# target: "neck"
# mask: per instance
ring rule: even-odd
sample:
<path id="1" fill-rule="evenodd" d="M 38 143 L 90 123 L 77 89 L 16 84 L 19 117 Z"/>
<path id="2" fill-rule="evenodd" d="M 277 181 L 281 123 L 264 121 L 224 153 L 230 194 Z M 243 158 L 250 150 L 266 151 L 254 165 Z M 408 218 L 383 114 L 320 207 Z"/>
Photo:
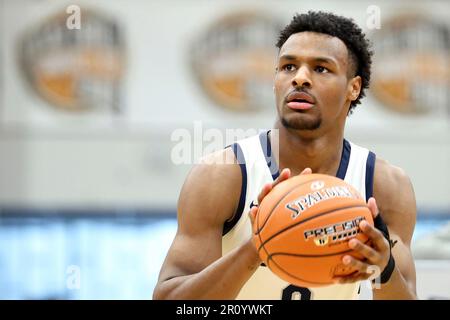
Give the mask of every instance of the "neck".
<path id="1" fill-rule="evenodd" d="M 279 138 L 274 137 L 277 134 L 271 134 L 270 138 L 273 149 L 280 152 L 275 152 L 276 160 L 280 171 L 285 168 L 290 168 L 292 175 L 296 175 L 306 168 L 311 168 L 313 173 L 319 173 L 331 175 L 335 176 L 338 170 L 341 158 L 343 145 L 343 128 L 336 128 L 331 132 L 314 136 L 310 134 L 304 136 L 301 131 L 297 130 L 288 129 L 282 125 L 278 120 L 275 125 L 275 129 L 278 130 Z"/>

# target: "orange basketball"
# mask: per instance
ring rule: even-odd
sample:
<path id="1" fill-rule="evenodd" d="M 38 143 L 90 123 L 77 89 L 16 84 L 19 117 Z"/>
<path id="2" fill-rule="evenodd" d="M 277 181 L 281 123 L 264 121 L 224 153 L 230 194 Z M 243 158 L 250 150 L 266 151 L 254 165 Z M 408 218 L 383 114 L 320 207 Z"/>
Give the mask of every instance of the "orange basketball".
<path id="1" fill-rule="evenodd" d="M 354 237 L 366 244 L 368 239 L 359 228 L 359 222 L 366 220 L 373 226 L 372 215 L 365 201 L 355 188 L 338 178 L 331 176 L 319 174 L 310 174 L 293 177 L 279 184 L 263 199 L 254 223 L 254 240 L 261 259 L 270 270 L 284 280 L 294 285 L 306 287 L 315 287 L 333 284 L 332 277 L 337 276 L 348 275 L 355 271 L 342 263 L 342 257 L 347 254 L 355 255 L 348 246 L 348 241 Z"/>

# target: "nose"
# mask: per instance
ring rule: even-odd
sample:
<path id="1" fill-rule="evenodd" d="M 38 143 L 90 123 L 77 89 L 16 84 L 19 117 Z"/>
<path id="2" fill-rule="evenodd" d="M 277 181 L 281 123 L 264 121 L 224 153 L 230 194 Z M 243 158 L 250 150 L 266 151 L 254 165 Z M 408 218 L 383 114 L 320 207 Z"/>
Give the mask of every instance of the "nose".
<path id="1" fill-rule="evenodd" d="M 292 85 L 295 87 L 306 87 L 310 88 L 312 86 L 312 82 L 310 77 L 310 73 L 307 67 L 305 66 L 301 66 L 297 71 L 293 79 L 292 80 Z"/>

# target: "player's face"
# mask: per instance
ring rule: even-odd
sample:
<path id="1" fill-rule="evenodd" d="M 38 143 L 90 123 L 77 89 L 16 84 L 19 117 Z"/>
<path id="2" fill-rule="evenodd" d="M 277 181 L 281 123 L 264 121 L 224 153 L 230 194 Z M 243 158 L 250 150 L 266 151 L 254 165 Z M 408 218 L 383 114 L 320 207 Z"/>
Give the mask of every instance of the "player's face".
<path id="1" fill-rule="evenodd" d="M 359 94 L 360 77 L 352 78 L 348 76 L 350 66 L 348 52 L 344 43 L 340 39 L 323 34 L 310 32 L 302 32 L 291 35 L 281 48 L 279 54 L 274 86 L 278 111 L 281 122 L 286 127 L 299 130 L 314 130 L 322 127 L 335 125 L 337 121 L 345 121 L 353 93 L 356 88 Z"/>

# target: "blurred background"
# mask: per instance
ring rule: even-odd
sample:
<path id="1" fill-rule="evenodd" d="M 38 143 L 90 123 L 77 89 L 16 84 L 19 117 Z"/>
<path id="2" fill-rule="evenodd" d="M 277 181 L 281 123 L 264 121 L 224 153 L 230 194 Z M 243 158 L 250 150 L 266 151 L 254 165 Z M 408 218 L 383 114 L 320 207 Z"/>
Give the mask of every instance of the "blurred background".
<path id="1" fill-rule="evenodd" d="M 450 299 L 450 3 L 446 1 L 335 1 L 169 0 L 100 0 L 94 1 L 0 0 L 0 299 L 151 299 L 159 270 L 176 231 L 176 202 L 184 179 L 198 156 L 233 142 L 233 137 L 219 139 L 211 146 L 212 137 L 226 136 L 227 129 L 258 130 L 272 127 L 276 115 L 272 91 L 277 32 L 290 21 L 294 13 L 315 10 L 329 11 L 353 18 L 370 38 L 375 52 L 371 90 L 349 119 L 346 131 L 347 138 L 374 151 L 377 155 L 406 170 L 414 185 L 418 208 L 418 218 L 412 246 L 417 270 L 418 295 L 423 299 Z M 188 149 L 178 149 L 184 137 L 188 139 Z"/>

